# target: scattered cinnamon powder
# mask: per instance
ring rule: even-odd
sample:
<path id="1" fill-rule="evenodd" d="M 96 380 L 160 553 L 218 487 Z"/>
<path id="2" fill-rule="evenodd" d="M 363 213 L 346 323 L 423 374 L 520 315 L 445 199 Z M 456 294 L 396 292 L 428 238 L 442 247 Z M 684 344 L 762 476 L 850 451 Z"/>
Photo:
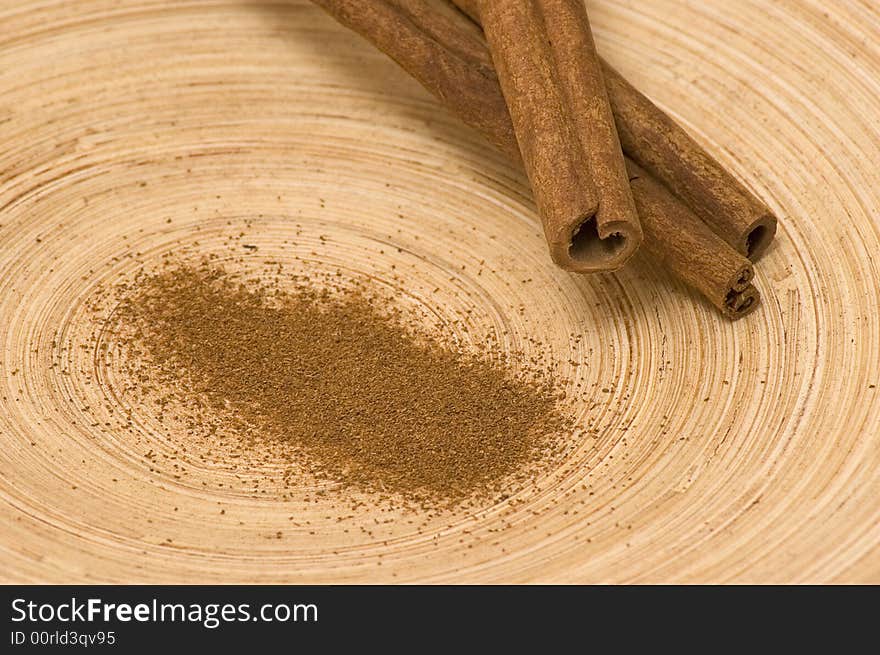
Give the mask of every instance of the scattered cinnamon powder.
<path id="1" fill-rule="evenodd" d="M 550 450 L 556 436 L 569 429 L 568 421 L 557 409 L 558 395 L 546 377 L 501 364 L 490 352 L 464 352 L 409 323 L 389 299 L 371 291 L 368 283 L 322 287 L 303 282 L 280 282 L 280 278 L 244 279 L 209 262 L 169 264 L 159 272 L 145 273 L 126 288 L 111 318 L 111 329 L 121 344 L 144 362 L 138 369 L 139 384 L 183 395 L 207 414 L 224 416 L 224 429 L 258 447 L 267 442 L 287 444 L 290 453 L 314 475 L 363 490 L 392 492 L 409 499 L 455 502 L 474 497 L 504 494 L 516 480 L 523 481 Z"/>

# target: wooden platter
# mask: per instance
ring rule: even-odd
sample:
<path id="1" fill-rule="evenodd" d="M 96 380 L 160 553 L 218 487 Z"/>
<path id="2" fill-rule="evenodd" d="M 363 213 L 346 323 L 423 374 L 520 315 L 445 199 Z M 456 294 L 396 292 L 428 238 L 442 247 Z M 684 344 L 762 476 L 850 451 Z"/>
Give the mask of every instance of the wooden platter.
<path id="1" fill-rule="evenodd" d="M 582 277 L 561 272 L 550 263 L 524 178 L 381 55 L 303 0 L 272 2 L 229 0 L 1 0 L 0 5 L 0 506 L 0 579 L 4 582 L 880 582 L 880 67 L 880 9 L 870 3 L 806 0 L 588 1 L 600 50 L 640 88 L 675 116 L 778 213 L 782 224 L 775 244 L 757 267 L 764 305 L 747 319 L 731 324 L 643 257 L 617 275 Z M 128 432 L 114 428 L 118 407 L 112 374 L 95 363 L 94 342 L 101 334 L 88 305 L 105 288 L 181 247 L 229 258 L 229 241 L 244 230 L 263 256 L 298 266 L 371 275 L 439 330 L 466 344 L 493 330 L 504 346 L 557 366 L 567 388 L 592 390 L 590 403 L 572 392 L 569 410 L 594 432 L 517 499 L 463 513 L 415 512 L 368 504 L 341 517 L 338 502 L 307 486 L 283 495 L 271 483 L 278 466 L 266 457 L 238 468 L 143 413 Z"/>

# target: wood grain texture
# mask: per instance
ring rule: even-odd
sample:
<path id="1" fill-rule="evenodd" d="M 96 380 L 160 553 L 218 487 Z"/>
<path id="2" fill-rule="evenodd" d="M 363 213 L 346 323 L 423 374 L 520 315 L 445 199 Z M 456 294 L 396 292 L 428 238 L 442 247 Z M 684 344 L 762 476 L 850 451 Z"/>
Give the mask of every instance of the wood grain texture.
<path id="1" fill-rule="evenodd" d="M 776 241 L 756 269 L 765 302 L 755 314 L 733 325 L 642 258 L 613 276 L 583 277 L 560 272 L 549 261 L 524 178 L 381 55 L 305 1 L 179 0 L 0 0 L 0 469 L 0 581 L 71 582 L 880 582 L 880 310 L 880 11 L 869 3 L 798 0 L 588 1 L 598 48 L 625 76 L 672 113 L 783 219 Z M 118 407 L 112 372 L 96 367 L 92 344 L 101 335 L 86 306 L 96 292 L 182 245 L 222 256 L 245 219 L 261 255 L 299 266 L 373 275 L 428 321 L 466 344 L 493 330 L 507 347 L 559 366 L 571 391 L 571 409 L 593 433 L 518 499 L 468 513 L 422 515 L 366 506 L 339 522 L 337 509 L 306 486 L 283 497 L 270 483 L 278 465 L 264 458 L 241 470 L 143 414 L 128 432 L 111 429 Z M 578 402 L 577 389 L 595 389 L 595 403 Z"/>

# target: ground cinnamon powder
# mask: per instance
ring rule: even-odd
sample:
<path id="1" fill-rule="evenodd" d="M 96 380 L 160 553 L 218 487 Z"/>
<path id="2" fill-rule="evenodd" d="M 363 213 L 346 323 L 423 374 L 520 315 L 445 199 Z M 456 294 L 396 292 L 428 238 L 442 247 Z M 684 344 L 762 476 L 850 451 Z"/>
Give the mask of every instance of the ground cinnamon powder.
<path id="1" fill-rule="evenodd" d="M 305 282 L 281 282 L 280 278 L 242 279 L 212 262 L 170 264 L 158 271 L 143 274 L 125 290 L 112 316 L 112 330 L 142 362 L 136 369 L 140 384 L 183 396 L 204 415 L 223 416 L 223 428 L 257 447 L 268 441 L 287 444 L 288 452 L 317 476 L 364 490 L 389 492 L 410 499 L 455 502 L 474 497 L 503 494 L 514 482 L 528 477 L 569 423 L 557 408 L 558 395 L 547 377 L 499 363 L 489 352 L 461 351 L 408 321 L 387 297 L 372 292 L 369 283 L 316 287 Z"/>

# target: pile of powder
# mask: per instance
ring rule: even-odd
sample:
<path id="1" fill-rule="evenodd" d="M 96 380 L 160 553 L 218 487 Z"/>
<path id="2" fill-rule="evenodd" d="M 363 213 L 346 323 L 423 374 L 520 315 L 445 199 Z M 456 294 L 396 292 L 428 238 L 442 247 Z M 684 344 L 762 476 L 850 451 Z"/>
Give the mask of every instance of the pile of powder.
<path id="1" fill-rule="evenodd" d="M 557 394 L 550 383 L 532 373 L 514 372 L 483 353 L 463 352 L 414 328 L 395 311 L 393 303 L 356 284 L 323 290 L 307 284 L 239 278 L 210 262 L 170 264 L 157 272 L 142 274 L 127 290 L 112 316 L 123 343 L 146 364 L 138 368 L 142 384 L 197 398 L 206 411 L 221 412 L 235 420 L 225 421 L 226 429 L 246 435 L 256 448 L 263 439 L 288 444 L 314 475 L 362 490 L 392 492 L 406 498 L 448 502 L 503 493 L 513 480 L 523 480 L 568 423 L 557 409 Z"/>

